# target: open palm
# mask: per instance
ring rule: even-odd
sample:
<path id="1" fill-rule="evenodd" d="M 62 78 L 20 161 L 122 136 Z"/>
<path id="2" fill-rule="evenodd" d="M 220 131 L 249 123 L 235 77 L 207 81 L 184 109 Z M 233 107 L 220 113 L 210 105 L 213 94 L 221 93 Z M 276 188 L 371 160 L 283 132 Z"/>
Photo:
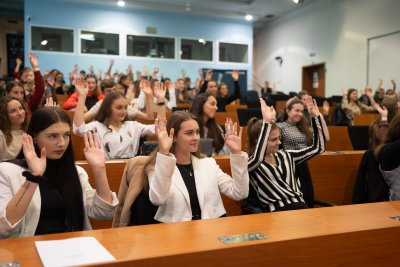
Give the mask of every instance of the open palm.
<path id="1" fill-rule="evenodd" d="M 44 174 L 46 167 L 46 149 L 44 148 L 41 149 L 41 154 L 40 159 L 36 154 L 32 138 L 30 135 L 24 133 L 23 136 L 23 150 L 24 156 L 28 165 L 28 167 L 32 175 L 38 176 L 42 176 Z"/>

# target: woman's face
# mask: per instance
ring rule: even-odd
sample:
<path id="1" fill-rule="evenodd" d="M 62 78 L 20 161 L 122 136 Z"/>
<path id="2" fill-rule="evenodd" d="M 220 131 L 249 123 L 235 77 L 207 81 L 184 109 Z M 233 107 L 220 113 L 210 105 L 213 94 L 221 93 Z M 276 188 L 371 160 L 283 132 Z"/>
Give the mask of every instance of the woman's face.
<path id="1" fill-rule="evenodd" d="M 288 121 L 292 123 L 296 123 L 298 122 L 302 119 L 304 110 L 304 106 L 302 104 L 298 103 L 294 104 L 293 104 L 291 109 L 287 109 L 288 119 Z"/>
<path id="2" fill-rule="evenodd" d="M 217 91 L 217 83 L 214 81 L 209 81 L 207 85 L 207 87 L 206 91 L 211 94 L 214 95 L 216 95 Z"/>
<path id="3" fill-rule="evenodd" d="M 46 157 L 49 159 L 59 159 L 62 157 L 66 150 L 70 141 L 71 130 L 69 124 L 64 122 L 57 122 L 42 131 L 34 137 L 34 143 L 38 146 L 40 150 L 44 147 L 46 148 Z"/>
<path id="4" fill-rule="evenodd" d="M 87 82 L 89 90 L 89 91 L 93 92 L 94 90 L 95 92 L 96 86 L 97 88 L 96 79 L 91 77 L 87 79 Z"/>
<path id="5" fill-rule="evenodd" d="M 10 92 L 6 94 L 9 96 L 12 96 L 17 98 L 21 101 L 25 100 L 24 99 L 24 88 L 19 86 L 13 86 L 15 87 L 11 88 Z"/>
<path id="6" fill-rule="evenodd" d="M 127 112 L 128 102 L 125 98 L 121 97 L 119 98 L 114 100 L 111 105 L 111 114 L 109 119 L 112 121 L 119 122 L 120 122 L 124 121 L 126 116 L 127 116 Z"/>
<path id="7" fill-rule="evenodd" d="M 175 153 L 182 153 L 184 154 L 197 152 L 199 146 L 200 134 L 199 126 L 196 120 L 191 119 L 186 121 L 185 121 L 180 125 L 180 129 L 174 139 L 174 145 Z"/>
<path id="8" fill-rule="evenodd" d="M 213 96 L 209 96 L 207 100 L 204 104 L 203 109 L 203 113 L 206 118 L 207 119 L 211 119 L 215 117 L 215 113 L 216 113 L 218 109 L 217 104 L 216 98 Z"/>
<path id="9" fill-rule="evenodd" d="M 23 107 L 19 101 L 15 100 L 12 100 L 7 103 L 7 112 L 9 120 L 13 128 L 18 128 L 24 123 L 25 119 L 25 111 Z"/>
<path id="10" fill-rule="evenodd" d="M 275 129 L 271 131 L 268 139 L 267 150 L 267 152 L 265 153 L 269 154 L 278 152 L 279 148 L 280 143 L 281 145 L 280 136 L 280 132 L 279 128 L 275 128 Z"/>
<path id="11" fill-rule="evenodd" d="M 226 97 L 228 94 L 228 89 L 227 85 L 221 85 L 220 89 L 220 93 L 219 91 L 221 97 Z"/>
<path id="12" fill-rule="evenodd" d="M 62 73 L 58 73 L 56 77 L 56 81 L 60 83 L 62 82 L 63 78 L 63 74 Z"/>
<path id="13" fill-rule="evenodd" d="M 350 95 L 350 100 L 356 102 L 358 99 L 358 92 L 357 91 L 353 91 Z"/>

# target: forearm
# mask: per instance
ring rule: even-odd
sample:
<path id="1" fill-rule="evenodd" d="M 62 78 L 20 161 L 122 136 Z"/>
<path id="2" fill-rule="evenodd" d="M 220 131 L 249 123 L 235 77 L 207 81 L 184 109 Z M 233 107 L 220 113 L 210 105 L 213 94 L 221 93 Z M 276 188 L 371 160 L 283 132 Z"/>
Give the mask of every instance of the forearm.
<path id="1" fill-rule="evenodd" d="M 81 125 L 85 123 L 84 114 L 85 105 L 86 95 L 79 95 L 78 98 L 78 102 L 76 107 L 74 116 L 73 121 L 74 125 L 79 128 Z"/>
<path id="2" fill-rule="evenodd" d="M 267 123 L 264 122 L 257 142 L 255 150 L 253 154 L 249 159 L 248 166 L 249 171 L 251 171 L 258 167 L 261 163 L 264 160 L 267 149 L 268 139 L 270 132 L 271 128 L 271 124 Z"/>
<path id="3" fill-rule="evenodd" d="M 322 129 L 324 134 L 325 140 L 327 142 L 331 141 L 330 140 L 330 136 L 328 127 L 326 122 L 324 118 L 324 116 L 319 117 L 321 118 Z"/>
<path id="4" fill-rule="evenodd" d="M 28 207 L 31 202 L 34 193 L 38 186 L 38 184 L 29 181 L 25 181 L 25 182 L 22 186 L 10 201 L 7 206 L 6 209 L 6 219 L 11 223 L 9 224 L 13 225 L 21 219 L 25 214 Z"/>
<path id="5" fill-rule="evenodd" d="M 112 196 L 107 178 L 106 170 L 104 165 L 104 167 L 92 167 L 94 179 L 96 183 L 96 189 L 97 195 L 105 201 L 111 204 L 112 204 Z"/>
<path id="6" fill-rule="evenodd" d="M 145 98 L 145 103 L 146 109 L 145 118 L 149 120 L 155 119 L 154 118 L 154 108 L 153 99 L 152 95 L 146 95 Z"/>
<path id="7" fill-rule="evenodd" d="M 149 174 L 150 181 L 149 183 L 150 185 L 149 196 L 152 203 L 159 206 L 166 203 L 169 195 L 172 181 L 172 176 L 174 172 L 176 163 L 176 159 L 167 155 L 164 155 L 160 153 L 157 153 L 155 166 L 153 167 L 155 168 L 154 172 Z"/>

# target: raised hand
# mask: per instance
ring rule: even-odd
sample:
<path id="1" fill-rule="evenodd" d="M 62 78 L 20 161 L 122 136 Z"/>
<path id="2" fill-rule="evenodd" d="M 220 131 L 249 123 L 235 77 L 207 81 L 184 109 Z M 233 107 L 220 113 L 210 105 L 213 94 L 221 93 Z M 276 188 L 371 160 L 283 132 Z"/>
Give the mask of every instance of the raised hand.
<path id="1" fill-rule="evenodd" d="M 213 71 L 210 69 L 206 71 L 205 79 L 206 81 L 210 81 L 212 79 Z"/>
<path id="2" fill-rule="evenodd" d="M 29 56 L 29 59 L 33 70 L 37 69 L 39 68 L 39 64 L 38 57 L 31 51 L 28 56 Z"/>
<path id="3" fill-rule="evenodd" d="M 150 82 L 147 80 L 141 80 L 139 84 L 139 88 L 144 92 L 146 96 L 152 96 L 153 94 L 153 92 L 150 86 Z"/>
<path id="4" fill-rule="evenodd" d="M 166 119 L 159 116 L 155 119 L 155 128 L 159 144 L 159 151 L 161 154 L 168 155 L 173 142 L 174 136 L 174 128 L 171 128 L 169 135 L 166 129 Z"/>
<path id="5" fill-rule="evenodd" d="M 74 67 L 73 73 L 77 74 L 79 72 L 79 68 L 78 64 L 75 64 Z"/>
<path id="6" fill-rule="evenodd" d="M 182 76 L 184 79 L 186 76 L 186 70 L 184 69 L 181 70 Z"/>
<path id="7" fill-rule="evenodd" d="M 54 102 L 52 97 L 48 97 L 47 96 L 46 101 L 44 105 L 46 107 L 58 107 L 58 104 L 55 102 Z"/>
<path id="8" fill-rule="evenodd" d="M 22 63 L 22 59 L 18 57 L 16 59 L 16 65 L 20 66 Z"/>
<path id="9" fill-rule="evenodd" d="M 89 90 L 88 85 L 86 81 L 83 77 L 77 77 L 75 80 L 75 89 L 78 93 L 80 95 L 87 95 Z"/>
<path id="10" fill-rule="evenodd" d="M 275 121 L 276 117 L 276 112 L 273 106 L 269 107 L 268 104 L 267 106 L 263 98 L 260 97 L 260 101 L 262 114 L 264 124 L 265 123 L 270 123 L 274 121 Z"/>
<path id="11" fill-rule="evenodd" d="M 85 145 L 84 150 L 85 158 L 92 168 L 104 168 L 105 166 L 105 157 L 104 150 L 102 145 L 99 141 L 96 133 L 88 132 L 84 134 L 84 143 Z"/>
<path id="12" fill-rule="evenodd" d="M 372 97 L 372 88 L 369 86 L 368 85 L 365 89 L 365 94 L 368 96 Z"/>
<path id="13" fill-rule="evenodd" d="M 242 132 L 242 127 L 240 127 L 239 133 L 238 135 L 237 128 L 237 122 L 233 123 L 233 121 L 229 118 L 227 118 L 225 125 L 225 136 L 224 134 L 225 143 L 234 155 L 235 154 L 239 154 L 241 152 L 241 148 L 242 138 L 241 140 Z"/>
<path id="14" fill-rule="evenodd" d="M 305 96 L 305 104 L 311 117 L 318 117 L 320 114 L 320 112 L 317 104 L 315 99 L 311 99 L 313 98 L 310 96 Z"/>
<path id="15" fill-rule="evenodd" d="M 165 98 L 166 91 L 163 85 L 163 83 L 155 83 L 154 90 L 153 88 L 154 94 L 154 95 L 157 99 L 157 102 L 162 102 L 166 99 Z"/>
<path id="16" fill-rule="evenodd" d="M 232 73 L 232 77 L 234 81 L 237 81 L 239 78 L 239 71 L 237 70 L 233 70 Z"/>
<path id="17" fill-rule="evenodd" d="M 32 138 L 30 135 L 23 133 L 23 150 L 24 156 L 28 165 L 28 167 L 32 175 L 37 176 L 42 176 L 44 173 L 46 169 L 46 150 L 44 146 L 41 150 L 41 154 L 40 159 L 36 154 Z"/>
<path id="18" fill-rule="evenodd" d="M 203 79 L 203 71 L 200 67 L 198 70 L 198 71 L 200 79 Z"/>

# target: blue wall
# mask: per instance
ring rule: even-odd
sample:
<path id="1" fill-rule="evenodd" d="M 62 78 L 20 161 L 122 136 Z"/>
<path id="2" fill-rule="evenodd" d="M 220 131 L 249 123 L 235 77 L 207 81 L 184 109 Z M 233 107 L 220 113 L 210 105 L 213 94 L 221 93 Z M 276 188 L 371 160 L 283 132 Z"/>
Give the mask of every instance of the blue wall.
<path id="1" fill-rule="evenodd" d="M 73 29 L 75 31 L 74 50 L 73 54 L 37 51 L 42 71 L 46 69 L 58 68 L 67 76 L 76 62 L 81 69 L 87 70 L 90 65 L 95 66 L 95 72 L 99 69 L 106 70 L 111 58 L 115 59 L 114 69 L 124 72 L 129 64 L 133 64 L 135 70 L 142 70 L 146 66 L 151 70 L 155 67 L 159 67 L 161 72 L 173 79 L 181 76 L 181 69 L 184 68 L 192 79 L 198 77 L 197 70 L 201 68 L 226 69 L 238 69 L 247 70 L 248 88 L 253 88 L 251 84 L 253 49 L 253 32 L 251 23 L 234 20 L 200 16 L 189 15 L 182 13 L 165 13 L 150 11 L 127 9 L 64 2 L 59 0 L 55 1 L 47 0 L 25 0 L 25 57 L 30 50 L 30 26 L 48 26 Z M 156 27 L 158 36 L 176 37 L 176 60 L 165 60 L 131 57 L 125 56 L 125 50 L 126 34 L 141 34 L 146 35 L 146 27 Z M 80 29 L 116 33 L 120 33 L 120 56 L 88 55 L 79 55 L 80 46 L 78 37 Z M 179 38 L 201 38 L 214 41 L 214 62 L 191 62 L 179 60 Z M 217 44 L 218 41 L 249 44 L 249 64 L 225 63 L 219 63 L 217 59 Z M 27 22 L 27 16 L 32 18 Z"/>

